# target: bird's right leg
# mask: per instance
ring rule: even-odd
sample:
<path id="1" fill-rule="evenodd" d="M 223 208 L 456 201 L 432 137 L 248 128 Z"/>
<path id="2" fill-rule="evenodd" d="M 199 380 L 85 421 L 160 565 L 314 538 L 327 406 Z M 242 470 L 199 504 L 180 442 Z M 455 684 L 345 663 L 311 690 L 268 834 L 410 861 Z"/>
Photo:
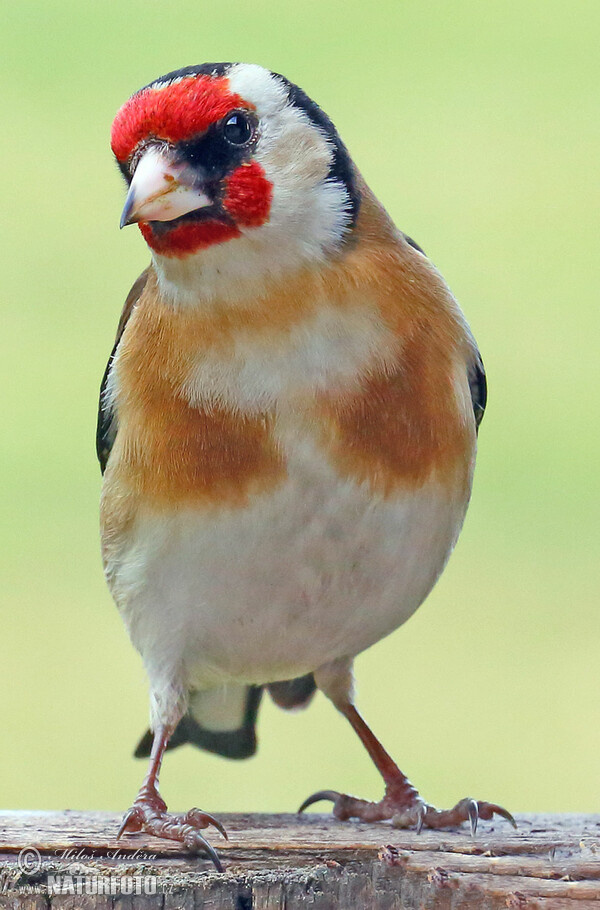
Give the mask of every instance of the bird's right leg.
<path id="1" fill-rule="evenodd" d="M 226 839 L 227 835 L 222 825 L 209 814 L 195 808 L 183 814 L 167 813 L 167 807 L 158 790 L 158 780 L 164 752 L 176 725 L 163 724 L 156 727 L 147 774 L 134 803 L 125 816 L 118 834 L 143 832 L 158 837 L 178 841 L 192 851 L 207 853 L 219 872 L 224 870 L 215 850 L 203 836 L 201 830 L 211 825 L 217 828 Z"/>
<path id="2" fill-rule="evenodd" d="M 423 826 L 436 829 L 458 826 L 463 822 L 469 821 L 472 833 L 476 831 L 479 819 L 491 819 L 498 814 L 516 827 L 513 817 L 506 809 L 496 804 L 467 797 L 459 801 L 452 809 L 440 810 L 426 802 L 387 752 L 356 709 L 354 702 L 351 662 L 342 660 L 321 668 L 314 673 L 317 685 L 330 699 L 351 724 L 381 775 L 385 786 L 384 797 L 376 803 L 332 790 L 320 790 L 304 801 L 299 811 L 303 811 L 311 805 L 322 800 L 334 802 L 333 815 L 340 820 L 355 818 L 370 822 L 391 819 L 395 827 L 415 827 L 419 832 Z"/>

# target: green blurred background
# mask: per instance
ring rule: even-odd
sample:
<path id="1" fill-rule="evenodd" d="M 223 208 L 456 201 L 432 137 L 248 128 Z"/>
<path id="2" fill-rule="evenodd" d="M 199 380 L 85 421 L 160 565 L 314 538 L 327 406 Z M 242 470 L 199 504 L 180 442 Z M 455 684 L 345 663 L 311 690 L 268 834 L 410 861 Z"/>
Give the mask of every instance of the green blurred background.
<path id="1" fill-rule="evenodd" d="M 447 806 L 466 795 L 497 800 L 513 810 L 598 810 L 600 794 L 599 617 L 598 346 L 599 0 L 542 0 L 513 4 L 492 0 L 378 0 L 303 0 L 299 3 L 165 0 L 2 2 L 2 308 L 1 661 L 0 807 L 126 809 L 145 772 L 131 751 L 147 720 L 144 673 L 104 585 L 99 558 L 97 512 L 100 478 L 93 447 L 97 391 L 125 294 L 149 257 L 137 230 L 117 231 L 124 191 L 107 144 L 112 116 L 128 95 L 154 77 L 183 65 L 223 59 L 259 62 L 299 83 L 334 119 L 360 168 L 399 226 L 417 239 L 440 268 L 467 314 L 484 356 L 490 385 L 473 500 L 460 543 L 439 586 L 408 625 L 357 660 L 360 706 L 386 745 L 429 800 Z M 330 786 L 378 799 L 381 786 L 368 758 L 342 719 L 320 695 L 307 713 L 285 715 L 266 701 L 260 715 L 258 757 L 238 764 L 185 748 L 167 757 L 161 784 L 172 809 L 199 805 L 210 810 L 292 810 L 312 790 Z"/>

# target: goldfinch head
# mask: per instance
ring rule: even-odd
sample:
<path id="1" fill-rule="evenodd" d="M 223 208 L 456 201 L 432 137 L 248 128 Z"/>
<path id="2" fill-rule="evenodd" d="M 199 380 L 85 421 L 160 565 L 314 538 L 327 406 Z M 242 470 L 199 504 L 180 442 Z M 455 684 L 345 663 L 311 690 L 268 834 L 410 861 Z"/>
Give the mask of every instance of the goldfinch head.
<path id="1" fill-rule="evenodd" d="M 158 264 L 176 282 L 179 262 L 181 277 L 190 274 L 191 259 L 205 268 L 219 264 L 234 278 L 243 274 L 268 275 L 326 259 L 340 249 L 351 234 L 360 203 L 355 167 L 332 122 L 315 103 L 290 81 L 257 65 L 222 63 L 188 67 L 162 76 L 135 93 L 118 112 L 112 126 L 111 146 L 129 189 L 120 225 L 137 222 Z"/>

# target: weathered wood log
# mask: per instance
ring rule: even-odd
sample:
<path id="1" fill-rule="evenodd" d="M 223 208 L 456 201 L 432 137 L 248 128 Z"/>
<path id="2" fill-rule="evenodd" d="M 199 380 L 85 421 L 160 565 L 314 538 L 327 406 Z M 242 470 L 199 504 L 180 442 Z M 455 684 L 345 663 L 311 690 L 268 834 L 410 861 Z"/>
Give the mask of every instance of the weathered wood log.
<path id="1" fill-rule="evenodd" d="M 35 910 L 107 910 L 112 907 L 127 910 L 199 910 L 291 910 L 308 907 L 312 910 L 387 910 L 437 908 L 448 910 L 524 908 L 559 910 L 600 907 L 600 816 L 563 815 L 519 817 L 516 833 L 503 821 L 483 823 L 474 839 L 466 832 L 400 831 L 386 824 L 341 823 L 322 815 L 221 815 L 231 838 L 217 845 L 227 871 L 218 875 L 204 858 L 187 855 L 179 845 L 138 834 L 115 839 L 119 821 L 116 815 L 67 811 L 63 813 L 12 812 L 0 814 L 0 908 Z"/>

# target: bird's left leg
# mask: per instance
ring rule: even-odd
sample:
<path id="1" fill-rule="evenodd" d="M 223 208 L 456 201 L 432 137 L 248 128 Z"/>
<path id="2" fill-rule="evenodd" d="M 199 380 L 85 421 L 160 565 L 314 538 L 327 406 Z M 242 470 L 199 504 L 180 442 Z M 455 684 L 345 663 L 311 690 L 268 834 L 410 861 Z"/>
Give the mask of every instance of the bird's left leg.
<path id="1" fill-rule="evenodd" d="M 390 819 L 395 826 L 405 828 L 411 827 L 448 828 L 469 820 L 472 833 L 475 833 L 479 819 L 491 819 L 495 814 L 503 817 L 516 827 L 513 817 L 506 809 L 493 803 L 467 798 L 461 800 L 450 810 L 440 810 L 427 803 L 393 760 L 362 718 L 353 703 L 351 662 L 337 662 L 314 673 L 317 685 L 333 702 L 338 709 L 348 720 L 359 737 L 380 773 L 385 785 L 385 794 L 379 802 L 372 802 L 330 790 L 319 791 L 307 799 L 300 808 L 300 813 L 317 801 L 328 800 L 334 802 L 333 813 L 339 820 L 358 818 L 367 821 Z"/>
<path id="2" fill-rule="evenodd" d="M 148 771 L 134 803 L 125 815 L 117 837 L 126 832 L 134 833 L 142 831 L 151 835 L 181 842 L 192 851 L 205 852 L 213 862 L 218 871 L 223 871 L 221 863 L 215 850 L 203 836 L 201 830 L 211 825 L 217 828 L 226 839 L 227 835 L 222 825 L 210 815 L 198 809 L 192 809 L 183 814 L 167 813 L 167 807 L 158 790 L 158 778 L 165 750 L 176 725 L 156 725 Z"/>

